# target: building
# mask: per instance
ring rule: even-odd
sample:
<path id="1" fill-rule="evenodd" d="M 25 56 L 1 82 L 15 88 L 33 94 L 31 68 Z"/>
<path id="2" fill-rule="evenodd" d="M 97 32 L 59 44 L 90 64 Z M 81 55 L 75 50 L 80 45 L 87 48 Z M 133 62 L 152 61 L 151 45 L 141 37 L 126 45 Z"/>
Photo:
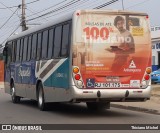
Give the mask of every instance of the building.
<path id="1" fill-rule="evenodd" d="M 160 26 L 154 26 L 156 27 L 151 27 L 151 31 L 152 45 L 152 71 L 154 71 L 160 68 Z"/>

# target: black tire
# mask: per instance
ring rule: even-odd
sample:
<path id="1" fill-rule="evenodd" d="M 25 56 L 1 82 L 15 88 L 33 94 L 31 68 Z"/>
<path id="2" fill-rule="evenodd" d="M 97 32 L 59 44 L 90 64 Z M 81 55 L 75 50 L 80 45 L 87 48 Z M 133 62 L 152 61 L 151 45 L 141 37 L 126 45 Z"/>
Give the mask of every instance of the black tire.
<path id="1" fill-rule="evenodd" d="M 152 81 L 151 80 L 151 84 L 156 84 L 156 82 Z"/>
<path id="2" fill-rule="evenodd" d="M 92 111 L 105 111 L 105 110 L 110 108 L 110 102 L 86 102 L 87 106 L 88 109 Z"/>
<path id="3" fill-rule="evenodd" d="M 15 88 L 13 82 L 11 85 L 11 98 L 13 103 L 19 103 L 20 101 L 20 97 L 15 95 L 17 94 L 16 93 Z"/>
<path id="4" fill-rule="evenodd" d="M 38 88 L 38 98 L 37 96 L 38 100 L 37 98 L 38 104 L 38 106 L 41 111 L 43 111 L 47 110 L 47 109 L 44 97 L 44 92 L 42 83 L 39 83 Z"/>

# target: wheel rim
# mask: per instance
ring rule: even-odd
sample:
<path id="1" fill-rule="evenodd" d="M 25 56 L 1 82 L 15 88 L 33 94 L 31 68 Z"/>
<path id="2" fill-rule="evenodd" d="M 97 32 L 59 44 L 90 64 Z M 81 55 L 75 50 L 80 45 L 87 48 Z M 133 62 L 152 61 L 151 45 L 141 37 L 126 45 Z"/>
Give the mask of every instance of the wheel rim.
<path id="1" fill-rule="evenodd" d="M 13 102 L 15 98 L 15 89 L 16 88 L 12 87 L 11 91 L 11 95 Z"/>
<path id="2" fill-rule="evenodd" d="M 15 89 L 16 88 L 12 87 L 11 92 L 11 96 L 14 97 L 15 93 Z"/>
<path id="3" fill-rule="evenodd" d="M 42 105 L 42 89 L 40 89 L 39 92 L 39 99 L 38 102 L 39 100 L 39 105 Z"/>

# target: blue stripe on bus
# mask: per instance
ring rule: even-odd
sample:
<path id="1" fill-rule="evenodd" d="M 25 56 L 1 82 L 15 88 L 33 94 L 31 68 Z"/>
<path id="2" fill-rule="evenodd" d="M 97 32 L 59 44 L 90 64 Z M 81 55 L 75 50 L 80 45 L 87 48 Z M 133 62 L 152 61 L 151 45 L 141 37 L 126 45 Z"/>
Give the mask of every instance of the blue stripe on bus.
<path id="1" fill-rule="evenodd" d="M 10 67 L 11 69 L 11 77 L 13 77 L 15 82 L 15 83 L 30 84 L 36 84 L 35 69 L 35 67 L 36 61 L 29 61 L 31 62 L 27 62 L 19 63 L 21 62 L 17 63 L 11 63 Z"/>

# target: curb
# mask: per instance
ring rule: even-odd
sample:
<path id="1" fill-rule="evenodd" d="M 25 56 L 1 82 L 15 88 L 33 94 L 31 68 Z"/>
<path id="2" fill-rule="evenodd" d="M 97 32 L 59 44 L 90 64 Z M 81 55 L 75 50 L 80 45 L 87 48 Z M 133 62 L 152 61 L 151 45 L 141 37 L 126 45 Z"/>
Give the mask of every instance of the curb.
<path id="1" fill-rule="evenodd" d="M 123 109 L 129 110 L 142 112 L 151 114 L 160 115 L 160 112 L 157 110 L 149 109 L 138 107 L 128 106 L 116 104 L 111 104 L 111 107 Z"/>

